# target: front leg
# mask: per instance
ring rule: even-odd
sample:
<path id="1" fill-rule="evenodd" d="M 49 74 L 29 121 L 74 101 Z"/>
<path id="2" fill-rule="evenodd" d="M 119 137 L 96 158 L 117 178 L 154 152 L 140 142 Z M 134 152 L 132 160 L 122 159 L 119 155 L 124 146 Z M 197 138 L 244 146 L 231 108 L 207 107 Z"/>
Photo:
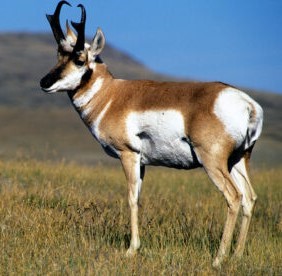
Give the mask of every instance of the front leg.
<path id="1" fill-rule="evenodd" d="M 140 162 L 140 154 L 133 152 L 123 152 L 121 155 L 121 162 L 124 170 L 128 185 L 128 198 L 131 214 L 131 237 L 130 246 L 127 252 L 126 256 L 131 256 L 135 255 L 136 251 L 140 247 L 140 243 L 138 227 L 138 203 L 139 195 L 141 190 L 141 186 L 144 175 L 144 167 L 141 167 Z"/>

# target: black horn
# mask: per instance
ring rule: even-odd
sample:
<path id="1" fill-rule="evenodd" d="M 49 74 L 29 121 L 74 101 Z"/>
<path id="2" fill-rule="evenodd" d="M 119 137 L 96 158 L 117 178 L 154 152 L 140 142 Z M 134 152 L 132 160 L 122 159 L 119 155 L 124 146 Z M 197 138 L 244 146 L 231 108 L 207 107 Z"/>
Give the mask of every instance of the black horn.
<path id="1" fill-rule="evenodd" d="M 77 32 L 77 41 L 73 51 L 73 53 L 77 53 L 83 50 L 84 49 L 85 39 L 85 28 L 86 16 L 86 12 L 85 8 L 82 4 L 78 4 L 80 5 L 76 6 L 81 8 L 81 21 L 78 23 L 71 21 L 71 23 L 74 28 Z"/>
<path id="2" fill-rule="evenodd" d="M 55 38 L 57 43 L 60 44 L 61 40 L 65 39 L 65 37 L 61 27 L 59 18 L 61 9 L 64 4 L 71 6 L 67 1 L 60 1 L 57 6 L 55 11 L 53 15 L 50 15 L 46 14 L 46 16 L 49 22 Z"/>

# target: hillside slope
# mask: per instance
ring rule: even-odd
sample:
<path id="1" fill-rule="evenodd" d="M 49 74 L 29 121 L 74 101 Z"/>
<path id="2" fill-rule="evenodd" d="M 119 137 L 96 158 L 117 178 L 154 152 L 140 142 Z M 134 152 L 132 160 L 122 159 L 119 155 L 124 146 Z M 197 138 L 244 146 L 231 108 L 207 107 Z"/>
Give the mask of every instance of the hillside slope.
<path id="1" fill-rule="evenodd" d="M 57 47 L 54 40 L 53 36 L 48 34 L 30 34 L 21 33 L 17 34 L 0 34 L 0 95 L 0 105 L 15 105 L 26 107 L 51 104 L 61 106 L 66 105 L 65 100 L 59 97 L 54 98 L 42 97 L 39 87 L 39 80 L 56 64 L 56 51 Z M 160 79 L 164 77 L 154 73 L 141 64 L 136 61 L 132 58 L 108 45 L 106 45 L 102 57 L 108 65 L 111 71 L 116 77 L 133 79 L 136 78 L 149 78 Z"/>
<path id="2" fill-rule="evenodd" d="M 1 127 L 0 134 L 0 157 L 7 158 L 12 158 L 17 155 L 28 155 L 38 158 L 65 159 L 84 162 L 110 162 L 101 151 L 70 106 L 69 100 L 65 94 L 55 95 L 47 95 L 41 92 L 39 85 L 39 81 L 56 62 L 56 47 L 53 37 L 48 34 L 0 34 L 0 123 Z M 282 163 L 281 151 L 282 147 L 282 95 L 267 93 L 261 93 L 245 89 L 264 107 L 265 117 L 263 136 L 256 148 L 256 163 L 274 166 Z M 117 78 L 134 79 L 144 78 L 162 80 L 171 78 L 154 73 L 144 66 L 126 54 L 107 45 L 101 58 L 108 64 L 110 70 Z"/>

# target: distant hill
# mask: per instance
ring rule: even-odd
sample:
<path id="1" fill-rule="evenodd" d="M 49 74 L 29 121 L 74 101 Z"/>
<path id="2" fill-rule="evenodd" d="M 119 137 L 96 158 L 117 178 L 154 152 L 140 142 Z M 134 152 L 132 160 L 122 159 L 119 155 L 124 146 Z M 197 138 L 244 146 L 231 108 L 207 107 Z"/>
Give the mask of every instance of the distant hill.
<path id="1" fill-rule="evenodd" d="M 14 34 L 0 34 L 0 105 L 16 104 L 20 106 L 34 106 L 51 104 L 61 106 L 66 105 L 65 99 L 61 97 L 52 98 L 48 97 L 42 97 L 39 87 L 39 80 L 55 65 L 56 59 L 56 51 L 57 47 L 52 34 L 37 34 L 18 33 Z M 156 74 L 126 54 L 118 50 L 107 44 L 102 55 L 102 59 L 107 63 L 111 71 L 116 77 L 132 79 L 137 78 L 144 78 L 163 79 L 166 77 Z"/>
<path id="2" fill-rule="evenodd" d="M 41 92 L 39 85 L 40 80 L 56 62 L 56 46 L 52 34 L 43 34 L 9 33 L 0 35 L 0 155 L 9 158 L 20 151 L 36 156 L 47 154 L 49 157 L 49 151 L 55 151 L 58 158 L 67 156 L 71 159 L 89 162 L 97 161 L 97 156 L 93 159 L 89 153 L 94 149 L 95 152 L 100 151 L 97 146 L 93 147 L 92 138 L 83 127 L 78 118 L 71 117 L 77 115 L 71 110 L 69 101 L 66 95 L 47 95 Z M 258 143 L 256 157 L 257 162 L 268 165 L 278 165 L 282 163 L 282 95 L 266 93 L 244 89 L 264 107 L 265 117 L 263 139 Z M 173 80 L 172 78 L 155 73 L 125 53 L 119 51 L 110 45 L 107 45 L 103 53 L 102 57 L 115 77 L 130 79 L 138 79 Z M 84 145 L 75 152 L 69 153 L 69 144 L 80 139 Z M 58 141 L 60 135 L 68 138 L 68 142 Z M 80 138 L 76 135 L 79 128 Z M 43 142 L 45 148 L 42 154 L 42 147 Z M 43 127 L 50 130 L 43 132 Z M 56 129 L 56 135 L 51 132 Z"/>

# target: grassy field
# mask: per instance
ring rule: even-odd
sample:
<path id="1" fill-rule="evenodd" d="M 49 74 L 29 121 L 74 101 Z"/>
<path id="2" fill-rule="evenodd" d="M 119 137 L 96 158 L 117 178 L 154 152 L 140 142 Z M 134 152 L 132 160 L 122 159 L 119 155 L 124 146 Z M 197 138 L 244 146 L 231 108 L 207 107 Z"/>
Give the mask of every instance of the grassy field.
<path id="1" fill-rule="evenodd" d="M 281 188 L 282 170 L 278 168 L 271 170 L 253 171 L 252 175 L 253 183 L 258 195 L 258 199 L 247 242 L 244 258 L 240 261 L 230 260 L 225 263 L 219 273 L 212 269 L 211 262 L 218 248 L 225 218 L 226 208 L 224 200 L 201 170 L 187 172 L 183 171 L 149 168 L 144 183 L 141 200 L 140 216 L 141 248 L 138 256 L 128 259 L 124 257 L 130 238 L 129 231 L 129 210 L 126 197 L 127 194 L 125 180 L 121 169 L 113 167 L 90 167 L 63 163 L 41 162 L 30 160 L 15 160 L 0 163 L 0 186 L 1 190 L 0 213 L 0 275 L 58 275 L 62 274 L 75 275 L 161 275 L 212 275 L 216 274 L 229 275 L 282 275 L 282 192 Z"/>

